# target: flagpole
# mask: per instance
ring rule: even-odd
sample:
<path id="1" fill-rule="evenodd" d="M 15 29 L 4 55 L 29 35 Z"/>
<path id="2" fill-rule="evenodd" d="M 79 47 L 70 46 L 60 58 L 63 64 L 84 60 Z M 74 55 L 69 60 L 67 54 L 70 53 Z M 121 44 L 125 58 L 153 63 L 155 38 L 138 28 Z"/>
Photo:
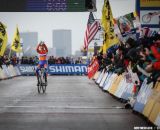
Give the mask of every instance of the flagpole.
<path id="1" fill-rule="evenodd" d="M 9 57 L 10 60 L 12 50 L 10 46 Z M 11 44 L 11 46 L 12 46 L 12 45 Z"/>

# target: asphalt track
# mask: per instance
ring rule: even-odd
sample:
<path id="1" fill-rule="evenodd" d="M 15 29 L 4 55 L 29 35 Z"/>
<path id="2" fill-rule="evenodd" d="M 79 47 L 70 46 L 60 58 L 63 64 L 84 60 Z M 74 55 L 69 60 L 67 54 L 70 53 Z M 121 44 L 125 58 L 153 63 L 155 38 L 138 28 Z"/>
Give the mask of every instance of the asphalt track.
<path id="1" fill-rule="evenodd" d="M 124 109 L 124 104 L 115 99 L 110 95 L 102 91 L 92 80 L 88 80 L 86 76 L 49 76 L 47 90 L 45 94 L 38 94 L 36 84 L 36 77 L 33 76 L 29 77 L 25 77 L 16 77 L 11 79 L 5 80 L 0 81 L 0 130 L 134 130 L 134 127 L 148 126 L 147 122 L 141 117 L 135 114 L 133 114 L 131 110 Z"/>

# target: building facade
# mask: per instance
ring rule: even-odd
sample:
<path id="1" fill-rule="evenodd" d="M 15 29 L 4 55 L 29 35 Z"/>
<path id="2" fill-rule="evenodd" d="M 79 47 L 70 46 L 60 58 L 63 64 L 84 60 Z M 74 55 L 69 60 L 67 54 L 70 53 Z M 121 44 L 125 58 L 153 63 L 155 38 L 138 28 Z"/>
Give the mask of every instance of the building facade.
<path id="1" fill-rule="evenodd" d="M 72 53 L 72 47 L 71 34 L 71 30 L 53 30 L 52 34 L 53 42 L 53 48 L 57 49 L 56 50 L 56 56 L 59 57 L 66 57 L 71 55 Z"/>
<path id="2" fill-rule="evenodd" d="M 38 43 L 38 32 L 22 32 L 20 33 L 21 43 L 22 41 L 23 55 L 26 56 L 33 56 L 37 55 L 36 51 L 36 47 Z"/>

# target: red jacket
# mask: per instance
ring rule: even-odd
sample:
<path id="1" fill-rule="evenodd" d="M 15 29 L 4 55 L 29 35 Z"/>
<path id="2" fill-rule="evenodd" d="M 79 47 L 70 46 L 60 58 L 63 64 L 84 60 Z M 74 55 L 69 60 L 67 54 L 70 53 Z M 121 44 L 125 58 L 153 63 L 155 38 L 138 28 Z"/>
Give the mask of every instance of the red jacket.
<path id="1" fill-rule="evenodd" d="M 158 52 L 158 48 L 155 46 L 151 46 L 151 50 L 155 58 L 159 61 L 160 61 L 160 52 Z"/>
<path id="2" fill-rule="evenodd" d="M 137 86 L 135 85 L 134 84 L 132 92 L 135 93 L 136 93 L 137 89 Z"/>
<path id="3" fill-rule="evenodd" d="M 151 45 L 151 50 L 154 56 L 157 60 L 157 61 L 153 63 L 153 68 L 156 70 L 160 70 L 160 52 L 158 52 L 158 46 L 157 48 L 154 44 L 152 47 Z"/>

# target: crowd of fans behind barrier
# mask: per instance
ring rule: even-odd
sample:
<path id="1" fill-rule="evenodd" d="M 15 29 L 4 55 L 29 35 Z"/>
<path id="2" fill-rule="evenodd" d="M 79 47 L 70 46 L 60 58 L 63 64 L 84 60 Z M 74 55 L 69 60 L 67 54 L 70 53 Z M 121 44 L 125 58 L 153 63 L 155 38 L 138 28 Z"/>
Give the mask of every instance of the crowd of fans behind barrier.
<path id="1" fill-rule="evenodd" d="M 16 56 L 11 56 L 11 57 L 10 59 L 8 55 L 3 55 L 5 56 L 1 56 L 0 59 L 0 66 L 2 69 L 2 65 L 13 65 L 22 64 L 37 65 L 39 61 L 39 60 L 37 56 L 30 57 L 26 56 L 22 57 L 21 59 Z M 80 58 L 76 58 L 66 57 L 67 58 L 62 57 L 58 57 L 50 56 L 48 59 L 48 64 L 80 64 L 82 63 L 82 59 L 79 57 Z"/>
<path id="2" fill-rule="evenodd" d="M 160 34 L 158 33 L 155 34 L 151 36 L 148 36 L 148 33 L 145 33 L 139 40 L 135 40 L 132 38 L 128 38 L 126 42 L 127 43 L 122 43 L 122 42 L 117 46 L 112 47 L 107 53 L 108 54 L 104 55 L 101 53 L 99 53 L 95 55 L 97 58 L 99 62 L 100 66 L 99 70 L 101 71 L 104 69 L 109 72 L 117 73 L 119 75 L 123 74 L 124 72 L 128 72 L 128 69 L 126 69 L 130 66 L 133 73 L 137 73 L 141 85 L 145 78 L 147 78 L 147 82 L 148 84 L 152 82 L 155 83 L 158 81 L 160 81 Z M 149 31 L 150 30 L 146 31 L 149 32 Z"/>
<path id="3" fill-rule="evenodd" d="M 20 60 L 19 58 L 15 56 L 11 56 L 11 57 L 10 59 L 8 55 L 3 55 L 5 56 L 0 56 L 0 66 L 2 69 L 2 65 L 8 65 L 6 66 L 11 65 L 15 65 L 19 64 Z"/>

